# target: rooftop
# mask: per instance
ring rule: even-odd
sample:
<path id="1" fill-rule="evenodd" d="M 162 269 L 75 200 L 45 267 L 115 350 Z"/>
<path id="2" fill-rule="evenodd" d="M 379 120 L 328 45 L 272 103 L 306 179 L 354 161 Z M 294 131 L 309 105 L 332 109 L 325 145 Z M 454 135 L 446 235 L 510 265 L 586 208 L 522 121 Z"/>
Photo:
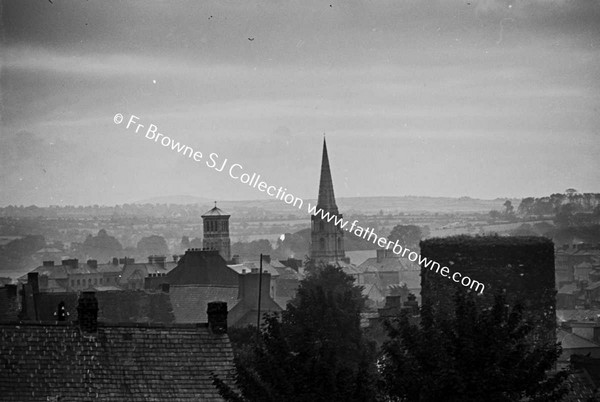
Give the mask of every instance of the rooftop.
<path id="1" fill-rule="evenodd" d="M 136 401 L 187 400 L 222 401 L 212 382 L 211 373 L 215 374 L 226 381 L 231 381 L 233 373 L 233 353 L 227 334 L 214 334 L 206 324 L 192 325 L 108 325 L 99 323 L 96 333 L 88 333 L 70 323 L 39 323 L 0 324 L 0 381 L 0 391 L 3 401 L 92 400 L 119 400 Z"/>
<path id="2" fill-rule="evenodd" d="M 201 217 L 217 216 L 221 216 L 226 217 L 230 216 L 216 206 L 216 200 L 215 202 L 215 206 L 210 210 L 203 214 Z"/>

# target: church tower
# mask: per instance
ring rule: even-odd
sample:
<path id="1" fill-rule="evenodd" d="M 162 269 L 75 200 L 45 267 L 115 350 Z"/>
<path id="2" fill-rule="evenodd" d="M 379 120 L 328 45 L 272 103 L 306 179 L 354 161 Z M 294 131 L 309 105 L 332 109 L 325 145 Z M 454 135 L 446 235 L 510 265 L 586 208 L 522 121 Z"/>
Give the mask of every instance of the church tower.
<path id="1" fill-rule="evenodd" d="M 215 202 L 215 207 L 201 216 L 203 219 L 203 225 L 204 229 L 203 234 L 203 249 L 218 250 L 220 255 L 227 261 L 231 260 L 229 229 L 229 221 L 230 215 L 225 214 L 222 210 L 217 207 Z"/>
<path id="2" fill-rule="evenodd" d="M 341 261 L 348 262 L 345 257 L 344 244 L 344 234 L 339 225 L 335 225 L 335 221 L 333 218 L 330 222 L 322 219 L 321 214 L 311 216 L 311 258 L 315 264 L 337 262 Z M 322 162 L 317 207 L 317 211 L 321 210 L 325 213 L 329 213 L 329 216 L 336 216 L 341 219 L 343 215 L 339 213 L 335 198 L 328 157 L 326 142 L 324 138 L 323 145 Z"/>

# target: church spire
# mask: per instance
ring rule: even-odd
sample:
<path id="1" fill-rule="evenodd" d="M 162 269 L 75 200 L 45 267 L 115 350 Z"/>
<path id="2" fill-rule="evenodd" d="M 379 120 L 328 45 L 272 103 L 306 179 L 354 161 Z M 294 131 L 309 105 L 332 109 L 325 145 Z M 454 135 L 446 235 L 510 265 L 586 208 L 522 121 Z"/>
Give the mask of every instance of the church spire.
<path id="1" fill-rule="evenodd" d="M 344 245 L 344 231 L 336 222 L 341 222 L 343 217 L 338 210 L 335 199 L 326 143 L 324 138 L 323 145 L 323 150 L 317 209 L 337 218 L 333 222 L 329 219 L 324 218 L 322 214 L 315 213 L 311 217 L 311 259 L 315 264 L 337 262 L 341 261 L 350 262 L 345 256 Z"/>
<path id="2" fill-rule="evenodd" d="M 328 157 L 326 142 L 325 137 L 323 140 L 323 148 L 321 170 L 319 189 L 317 208 L 320 208 L 324 211 L 329 211 L 337 213 L 337 206 L 335 200 L 333 185 Z"/>

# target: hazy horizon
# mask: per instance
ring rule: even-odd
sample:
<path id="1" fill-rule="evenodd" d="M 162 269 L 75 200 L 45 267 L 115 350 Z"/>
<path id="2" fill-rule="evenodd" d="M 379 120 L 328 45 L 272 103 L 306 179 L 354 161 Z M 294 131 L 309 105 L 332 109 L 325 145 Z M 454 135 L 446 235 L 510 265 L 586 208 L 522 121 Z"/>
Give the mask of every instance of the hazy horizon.
<path id="1" fill-rule="evenodd" d="M 306 200 L 317 197 L 323 133 L 326 133 L 336 197 L 424 196 L 484 199 L 538 197 L 574 188 L 581 192 L 600 193 L 600 2 L 566 0 L 515 2 L 510 0 L 352 1 L 230 2 L 151 1 L 105 2 L 1 0 L 4 50 L 1 75 L 2 113 L 0 144 L 0 205 L 116 205 L 169 195 L 187 194 L 213 200 L 244 200 L 269 199 L 264 193 L 175 153 L 113 122 L 115 113 L 139 116 L 141 123 L 158 125 L 159 131 L 200 150 L 206 156 L 213 152 Z"/>

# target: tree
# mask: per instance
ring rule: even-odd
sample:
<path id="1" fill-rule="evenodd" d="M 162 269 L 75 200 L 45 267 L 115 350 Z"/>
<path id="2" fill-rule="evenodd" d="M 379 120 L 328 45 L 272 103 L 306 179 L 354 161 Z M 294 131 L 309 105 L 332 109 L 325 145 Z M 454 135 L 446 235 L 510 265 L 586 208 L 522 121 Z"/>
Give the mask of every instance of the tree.
<path id="1" fill-rule="evenodd" d="M 152 235 L 147 237 L 143 237 L 138 243 L 137 248 L 138 253 L 143 256 L 158 255 L 165 255 L 169 254 L 169 249 L 165 239 L 161 236 L 156 235 Z"/>
<path id="2" fill-rule="evenodd" d="M 513 208 L 512 203 L 510 200 L 506 200 L 504 204 L 503 205 L 505 208 L 504 214 L 506 217 L 510 217 L 514 216 L 514 206 Z"/>
<path id="3" fill-rule="evenodd" d="M 560 227 L 567 227 L 573 224 L 574 204 L 568 203 L 561 206 L 558 211 L 554 219 L 555 224 Z"/>
<path id="4" fill-rule="evenodd" d="M 289 257 L 301 257 L 309 253 L 308 252 L 310 247 L 310 229 L 306 229 L 303 234 L 302 232 L 292 233 L 286 233 L 277 240 L 277 247 L 274 254 L 279 258 L 285 259 Z"/>
<path id="5" fill-rule="evenodd" d="M 261 239 L 248 242 L 237 242 L 231 245 L 231 251 L 232 255 L 238 255 L 244 259 L 254 259 L 258 261 L 260 254 L 270 255 L 273 251 L 271 244 L 268 239 Z"/>
<path id="6" fill-rule="evenodd" d="M 180 247 L 184 250 L 186 250 L 190 248 L 190 240 L 188 236 L 183 236 L 180 243 Z"/>
<path id="7" fill-rule="evenodd" d="M 570 189 L 566 189 L 565 192 L 569 198 L 570 198 L 577 193 L 577 190 L 573 188 L 568 188 Z"/>
<path id="8" fill-rule="evenodd" d="M 85 254 L 92 258 L 100 260 L 107 260 L 113 257 L 121 255 L 122 250 L 122 246 L 116 238 L 107 234 L 106 230 L 101 229 L 96 236 L 88 235 L 83 244 L 83 250 Z"/>
<path id="9" fill-rule="evenodd" d="M 364 307 L 365 299 L 361 293 L 361 288 L 353 284 L 353 279 L 338 267 L 327 266 L 308 277 L 300 283 L 296 298 L 291 301 L 279 320 L 273 316 L 267 317 L 258 342 L 253 345 L 247 353 L 236 356 L 237 386 L 242 395 L 237 395 L 232 389 L 217 378 L 215 382 L 224 398 L 230 401 L 372 401 L 376 399 L 376 374 L 374 345 L 364 338 L 360 326 L 360 313 Z"/>
<path id="10" fill-rule="evenodd" d="M 410 324 L 406 314 L 401 315 L 397 320 L 385 323 L 390 340 L 384 344 L 381 360 L 384 389 L 391 400 L 428 401 L 517 401 L 521 400 L 538 401 L 559 401 L 566 392 L 563 383 L 567 373 L 563 371 L 553 375 L 548 375 L 561 351 L 560 347 L 553 342 L 533 341 L 531 336 L 534 326 L 523 318 L 523 309 L 519 304 L 510 309 L 502 296 L 497 296 L 492 307 L 482 311 L 477 309 L 474 295 L 464 292 L 457 292 L 455 298 L 455 314 L 451 316 L 436 315 L 426 304 L 421 310 L 421 325 Z"/>
<path id="11" fill-rule="evenodd" d="M 536 200 L 532 197 L 528 197 L 523 199 L 522 199 L 518 207 L 518 213 L 523 216 L 526 216 L 532 214 L 532 209 L 535 204 Z"/>
<path id="12" fill-rule="evenodd" d="M 510 231 L 510 235 L 513 236 L 538 236 L 538 233 L 533 230 L 531 225 L 526 223 L 522 224 L 518 227 Z"/>
<path id="13" fill-rule="evenodd" d="M 414 249 L 418 248 L 419 243 L 422 238 L 422 231 L 420 227 L 415 225 L 398 225 L 393 228 L 388 237 L 389 242 L 394 242 L 397 240 L 402 245 L 410 249 Z"/>
<path id="14" fill-rule="evenodd" d="M 499 211 L 495 210 L 491 210 L 489 213 L 489 215 L 492 220 L 496 220 L 501 218 L 502 216 L 502 215 Z"/>

